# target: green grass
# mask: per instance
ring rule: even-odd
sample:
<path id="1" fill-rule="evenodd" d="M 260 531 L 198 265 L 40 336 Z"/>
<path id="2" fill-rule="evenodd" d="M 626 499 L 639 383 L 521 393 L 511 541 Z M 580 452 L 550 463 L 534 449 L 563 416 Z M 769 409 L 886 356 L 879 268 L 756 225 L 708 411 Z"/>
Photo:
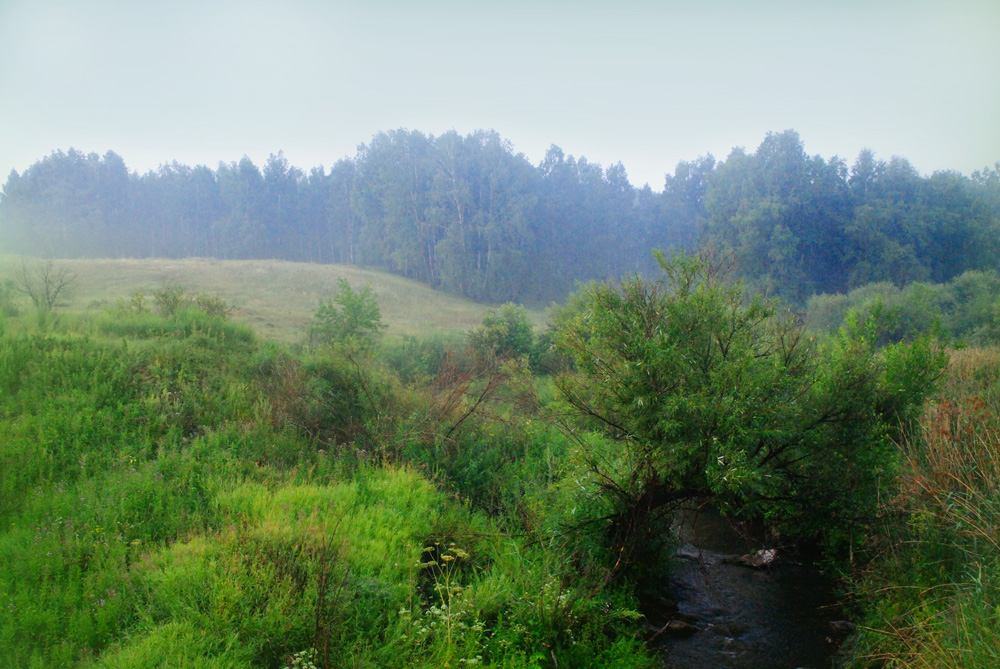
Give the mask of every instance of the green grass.
<path id="1" fill-rule="evenodd" d="M 432 289 L 421 283 L 386 273 L 352 266 L 316 264 L 266 260 L 242 261 L 193 258 L 176 260 L 160 259 L 118 259 L 56 260 L 55 267 L 64 267 L 76 273 L 77 278 L 68 306 L 61 310 L 67 313 L 97 312 L 139 289 L 148 293 L 168 285 L 177 285 L 193 292 L 203 291 L 221 297 L 235 307 L 231 318 L 249 325 L 262 337 L 285 342 L 301 342 L 305 328 L 322 299 L 327 301 L 337 292 L 337 278 L 344 278 L 356 287 L 372 284 L 390 336 L 419 335 L 468 331 L 481 323 L 484 313 L 491 307 Z M 0 278 L 13 276 L 22 259 L 0 255 Z M 536 324 L 544 323 L 544 312 L 535 309 L 529 313 Z M 39 260 L 25 259 L 29 264 Z"/>
<path id="2" fill-rule="evenodd" d="M 907 668 L 972 668 L 1000 666 L 1000 515 L 1000 350 L 972 348 L 953 352 L 944 389 L 927 406 L 918 428 L 901 443 L 903 460 L 898 497 L 888 499 L 878 556 L 859 588 L 860 600 L 867 608 L 867 618 L 857 644 L 855 664 Z"/>
<path id="3" fill-rule="evenodd" d="M 440 667 L 649 666 L 628 590 L 603 586 L 598 569 L 583 577 L 581 556 L 563 541 L 539 541 L 537 527 L 554 518 L 547 506 L 558 467 L 540 464 L 555 455 L 554 434 L 542 426 L 513 429 L 520 418 L 508 411 L 466 421 L 470 427 L 443 435 L 460 406 L 446 416 L 431 393 L 404 385 L 372 360 L 341 360 L 333 350 L 302 358 L 275 342 L 262 342 L 248 326 L 189 308 L 167 318 L 147 313 L 112 313 L 91 309 L 5 318 L 0 351 L 0 667 L 289 667 L 308 655 L 317 666 Z"/>

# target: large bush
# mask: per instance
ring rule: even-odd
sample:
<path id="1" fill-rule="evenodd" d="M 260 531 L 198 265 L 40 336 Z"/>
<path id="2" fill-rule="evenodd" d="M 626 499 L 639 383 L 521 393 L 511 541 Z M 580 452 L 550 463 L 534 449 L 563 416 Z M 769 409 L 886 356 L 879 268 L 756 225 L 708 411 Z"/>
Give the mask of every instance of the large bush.
<path id="1" fill-rule="evenodd" d="M 558 383 L 563 395 L 580 417 L 620 443 L 615 455 L 594 456 L 588 463 L 602 489 L 613 500 L 612 537 L 626 549 L 647 525 L 681 501 L 710 498 L 727 510 L 785 523 L 785 530 L 841 541 L 853 537 L 853 528 L 873 517 L 880 480 L 891 478 L 896 450 L 889 439 L 900 421 L 911 417 L 942 370 L 943 357 L 928 340 L 878 349 L 875 324 L 854 324 L 823 345 L 806 336 L 793 318 L 780 312 L 777 304 L 746 295 L 741 285 L 728 283 L 716 267 L 701 258 L 679 255 L 670 260 L 657 255 L 665 276 L 657 280 L 629 279 L 616 284 L 594 284 L 585 290 L 586 307 L 562 323 L 556 341 L 575 358 L 577 372 L 562 375 Z"/>
<path id="2" fill-rule="evenodd" d="M 527 355 L 531 352 L 533 341 L 533 330 L 525 307 L 512 303 L 507 303 L 495 310 L 487 312 L 481 325 L 470 334 L 470 346 L 477 360 L 482 361 L 513 358 Z"/>

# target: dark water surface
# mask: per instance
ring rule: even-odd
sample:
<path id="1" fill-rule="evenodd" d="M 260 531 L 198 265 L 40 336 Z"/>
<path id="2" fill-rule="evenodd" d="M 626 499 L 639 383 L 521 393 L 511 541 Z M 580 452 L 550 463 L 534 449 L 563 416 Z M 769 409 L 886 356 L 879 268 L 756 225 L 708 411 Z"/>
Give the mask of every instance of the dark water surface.
<path id="1" fill-rule="evenodd" d="M 831 584 L 811 565 L 800 563 L 780 550 L 773 565 L 756 569 L 739 562 L 766 546 L 759 538 L 743 536 L 715 511 L 684 512 L 678 522 L 682 544 L 661 597 L 647 603 L 645 609 L 655 647 L 660 648 L 661 668 L 672 669 L 730 668 L 735 669 L 780 669 L 802 667 L 819 669 L 837 666 L 834 658 L 846 634 L 835 630 L 830 622 L 844 620 Z M 656 632 L 672 620 L 671 629 Z"/>

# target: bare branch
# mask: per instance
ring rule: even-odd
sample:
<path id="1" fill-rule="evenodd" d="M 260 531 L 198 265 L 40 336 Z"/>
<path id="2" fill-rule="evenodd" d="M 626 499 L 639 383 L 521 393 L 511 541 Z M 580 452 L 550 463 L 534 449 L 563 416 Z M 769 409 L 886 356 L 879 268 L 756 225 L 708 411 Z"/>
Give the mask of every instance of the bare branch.
<path id="1" fill-rule="evenodd" d="M 22 260 L 21 266 L 14 278 L 14 289 L 27 296 L 36 308 L 50 311 L 60 305 L 60 301 L 67 299 L 76 283 L 77 277 L 76 273 L 64 267 L 56 267 L 52 259 L 48 259 L 43 262 L 30 266 Z"/>

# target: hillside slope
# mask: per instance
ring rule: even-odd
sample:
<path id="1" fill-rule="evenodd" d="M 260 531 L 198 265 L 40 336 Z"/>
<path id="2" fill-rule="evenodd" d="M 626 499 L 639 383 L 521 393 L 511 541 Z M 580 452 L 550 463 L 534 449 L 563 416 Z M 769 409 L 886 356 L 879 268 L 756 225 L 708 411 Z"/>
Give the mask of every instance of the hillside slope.
<path id="1" fill-rule="evenodd" d="M 233 319 L 250 325 L 263 337 L 286 342 L 300 341 L 306 326 L 320 301 L 330 299 L 336 292 L 338 278 L 344 278 L 356 287 L 371 284 L 377 296 L 389 335 L 420 334 L 469 330 L 479 323 L 489 306 L 434 290 L 421 283 L 385 273 L 346 265 L 329 265 L 270 260 L 223 260 L 196 258 L 192 259 L 98 259 L 54 261 L 58 267 L 66 267 L 77 274 L 73 293 L 65 311 L 77 314 L 104 308 L 136 291 L 152 292 L 166 285 L 178 285 L 190 291 L 204 291 L 221 297 L 234 306 Z M 0 256 L 0 278 L 11 278 L 20 268 L 21 258 Z M 537 324 L 545 320 L 541 311 L 530 314 Z M 27 258 L 29 267 L 42 261 Z"/>

